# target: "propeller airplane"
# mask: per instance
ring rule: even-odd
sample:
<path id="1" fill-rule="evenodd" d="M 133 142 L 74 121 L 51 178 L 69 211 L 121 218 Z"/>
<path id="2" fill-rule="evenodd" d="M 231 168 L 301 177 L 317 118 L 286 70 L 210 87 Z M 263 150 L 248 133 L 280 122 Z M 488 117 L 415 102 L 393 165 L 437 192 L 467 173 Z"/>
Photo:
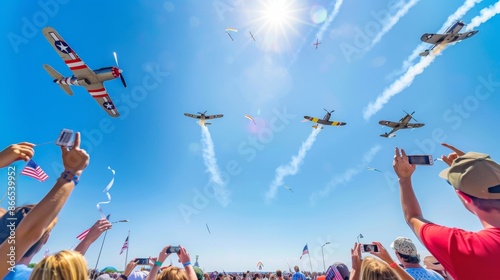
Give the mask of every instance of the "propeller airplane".
<path id="1" fill-rule="evenodd" d="M 76 53 L 56 31 L 53 27 L 45 27 L 42 31 L 44 35 L 56 52 L 63 60 L 73 73 L 72 77 L 64 77 L 49 65 L 44 63 L 43 67 L 54 80 L 52 81 L 59 85 L 65 93 L 72 96 L 73 92 L 69 86 L 83 86 L 89 93 L 111 117 L 118 117 L 119 113 L 107 92 L 103 84 L 103 82 L 121 77 L 120 78 L 124 87 L 128 87 L 122 74 L 123 70 L 118 68 L 118 62 L 116 52 L 114 54 L 116 66 L 106 67 L 93 70 L 88 67 L 79 57 Z"/>
<path id="2" fill-rule="evenodd" d="M 433 44 L 432 48 L 424 51 L 419 54 L 421 56 L 425 56 L 429 55 L 432 50 L 438 46 L 444 47 L 446 45 L 450 43 L 457 42 L 469 38 L 479 32 L 477 31 L 471 31 L 463 33 L 458 33 L 466 24 L 462 21 L 457 21 L 445 31 L 444 34 L 434 34 L 426 33 L 421 36 L 420 40 L 426 43 Z"/>
<path id="3" fill-rule="evenodd" d="M 208 119 L 222 118 L 223 116 L 222 114 L 212 115 L 206 115 L 207 110 L 206 112 L 200 113 L 202 112 L 198 112 L 198 115 L 186 113 L 184 113 L 185 116 L 198 119 L 200 120 L 199 123 L 200 126 L 207 126 L 212 124 L 204 121 Z"/>
<path id="4" fill-rule="evenodd" d="M 336 110 L 329 111 L 325 109 L 326 113 L 322 120 L 320 119 L 308 116 L 304 116 L 304 119 L 317 123 L 317 124 L 312 126 L 312 127 L 316 129 L 318 128 L 318 124 L 325 125 L 338 126 L 343 126 L 347 124 L 345 122 L 331 121 L 330 122 L 331 113 L 332 113 Z M 321 129 L 324 129 L 322 128 L 324 127 L 320 126 Z"/>
<path id="5" fill-rule="evenodd" d="M 405 111 L 403 111 L 407 114 L 397 122 L 388 121 L 384 120 L 379 121 L 379 124 L 385 126 L 391 127 L 392 129 L 388 134 L 386 131 L 386 133 L 379 135 L 386 138 L 391 138 L 396 136 L 395 132 L 400 129 L 417 128 L 424 126 L 426 124 L 420 123 L 409 123 L 412 119 L 418 122 L 414 117 L 413 119 L 413 113 L 414 115 L 415 111 L 410 114 Z"/>
<path id="6" fill-rule="evenodd" d="M 317 50 L 320 43 L 321 44 L 321 42 L 319 42 L 318 38 L 316 41 L 317 42 L 312 45 L 314 45 Z"/>

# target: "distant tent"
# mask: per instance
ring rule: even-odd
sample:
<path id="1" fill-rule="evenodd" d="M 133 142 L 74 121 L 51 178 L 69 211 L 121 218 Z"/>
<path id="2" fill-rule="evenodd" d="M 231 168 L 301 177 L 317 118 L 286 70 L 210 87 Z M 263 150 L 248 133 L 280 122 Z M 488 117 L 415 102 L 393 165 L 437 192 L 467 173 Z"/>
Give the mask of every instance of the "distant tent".
<path id="1" fill-rule="evenodd" d="M 109 266 L 108 266 L 104 268 L 100 271 L 103 272 L 118 272 L 118 271 L 115 267 Z"/>

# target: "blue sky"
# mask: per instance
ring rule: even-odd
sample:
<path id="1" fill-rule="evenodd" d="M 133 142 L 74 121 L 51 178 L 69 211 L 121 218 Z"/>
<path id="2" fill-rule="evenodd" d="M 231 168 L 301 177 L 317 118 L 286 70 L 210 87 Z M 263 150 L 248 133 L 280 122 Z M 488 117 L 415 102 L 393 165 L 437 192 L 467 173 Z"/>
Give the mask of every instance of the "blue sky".
<path id="1" fill-rule="evenodd" d="M 246 1 L 88 1 L 83 5 L 76 1 L 44 0 L 30 4 L 6 3 L 1 16 L 3 39 L 0 43 L 4 72 L 1 147 L 23 141 L 42 143 L 55 140 L 63 127 L 82 132 L 82 147 L 90 153 L 92 161 L 59 216 L 59 222 L 46 246 L 52 253 L 76 245 L 76 236 L 100 218 L 96 203 L 108 200 L 103 190 L 112 178 L 108 165 L 116 171 L 110 204 L 101 205 L 105 214 L 111 214 L 111 220 L 130 219 L 129 223 L 115 224 L 107 236 L 99 266 L 113 265 L 123 269 L 125 255 L 118 254 L 130 229 L 129 258 L 155 256 L 166 244 L 184 245 L 206 271 L 232 271 L 255 270 L 259 260 L 266 270 L 287 269 L 289 263 L 310 271 L 309 258 L 299 259 L 304 245 L 308 243 L 313 271 L 323 269 L 321 245 L 327 264 L 340 261 L 350 265 L 350 249 L 361 232 L 363 242 L 380 241 L 387 247 L 398 236 L 414 237 L 401 214 L 397 182 L 391 166 L 395 146 L 412 153 L 439 156 L 449 152 L 438 144 L 445 141 L 467 151 L 480 151 L 500 159 L 496 144 L 500 83 L 498 42 L 499 17 L 481 12 L 497 2 L 491 1 L 436 3 L 429 1 L 378 1 L 374 3 L 355 1 Z M 124 88 L 118 79 L 104 83 L 122 116 L 115 119 L 109 117 L 83 88 L 73 87 L 74 96 L 67 96 L 41 67 L 48 63 L 66 77 L 72 74 L 41 33 L 43 26 L 53 26 L 91 69 L 115 65 L 112 52 L 116 52 L 128 86 Z M 436 160 L 435 165 L 418 167 L 412 181 L 426 218 L 444 225 L 479 231 L 481 224 L 463 208 L 450 186 L 437 176 L 445 164 Z M 421 47 L 420 35 L 438 32 L 451 14 L 480 30 L 474 37 L 444 49 L 430 64 L 410 78 L 404 62 L 422 66 L 421 58 L 407 59 Z M 36 147 L 34 159 L 51 177 L 44 183 L 22 176 L 17 177 L 17 204 L 36 203 L 47 193 L 60 173 L 60 149 L 53 144 Z M 391 129 L 379 126 L 378 120 L 400 120 L 406 110 L 426 126 L 397 133 L 397 137 L 388 139 L 378 136 Z M 345 127 L 328 127 L 313 134 L 312 123 L 302 122 L 304 115 L 323 118 L 324 109 L 333 110 L 332 120 L 348 122 Z M 224 114 L 224 118 L 213 120 L 204 138 L 196 121 L 182 114 L 206 111 L 210 114 Z M 85 255 L 91 268 L 95 267 L 102 236 Z M 367 113 L 367 107 L 386 91 L 391 91 L 385 103 L 375 111 Z M 224 31 L 233 27 L 239 32 L 231 32 L 234 42 Z M 393 85 L 404 74 L 406 84 Z M 255 118 L 256 124 L 244 117 L 245 113 Z M 368 171 L 365 167 L 375 167 L 383 172 Z M 487 21 L 472 20 L 482 14 Z M 311 45 L 320 37 L 319 49 Z M 423 257 L 428 252 L 418 244 Z M 15 164 L 19 170 L 25 165 L 21 162 Z M 33 260 L 41 259 L 44 249 Z M 273 192 L 273 181 L 279 183 Z"/>

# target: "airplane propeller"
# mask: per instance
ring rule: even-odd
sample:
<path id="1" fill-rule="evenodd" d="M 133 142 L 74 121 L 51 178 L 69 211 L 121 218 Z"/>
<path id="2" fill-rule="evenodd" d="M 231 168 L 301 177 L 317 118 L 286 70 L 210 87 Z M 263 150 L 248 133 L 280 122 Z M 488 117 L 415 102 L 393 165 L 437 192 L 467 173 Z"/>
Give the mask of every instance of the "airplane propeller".
<path id="1" fill-rule="evenodd" d="M 336 110 L 329 111 L 324 108 L 324 110 L 328 113 L 332 113 Z"/>
<path id="2" fill-rule="evenodd" d="M 204 113 L 198 112 L 198 114 L 203 115 L 205 115 L 207 111 L 207 109 Z"/>
<path id="3" fill-rule="evenodd" d="M 119 69 L 120 76 L 121 81 L 125 88 L 127 87 L 127 85 L 125 81 L 124 76 L 122 74 L 123 70 L 121 69 Z M 119 66 L 116 52 L 113 52 L 116 64 L 118 68 L 120 67 Z"/>
<path id="4" fill-rule="evenodd" d="M 412 117 L 410 118 L 414 120 L 417 122 L 419 121 L 417 120 L 412 116 L 415 112 L 414 110 L 411 114 L 410 114 L 404 110 L 402 111 L 404 112 L 408 115 Z"/>

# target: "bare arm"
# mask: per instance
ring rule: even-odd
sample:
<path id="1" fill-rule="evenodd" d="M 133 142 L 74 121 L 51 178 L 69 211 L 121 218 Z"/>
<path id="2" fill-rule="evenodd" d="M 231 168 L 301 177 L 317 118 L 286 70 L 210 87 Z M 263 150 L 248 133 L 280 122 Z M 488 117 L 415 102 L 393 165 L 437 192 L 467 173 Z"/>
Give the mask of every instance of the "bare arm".
<path id="1" fill-rule="evenodd" d="M 420 230 L 423 225 L 430 222 L 424 219 L 420 206 L 413 189 L 411 181 L 411 176 L 415 170 L 415 165 L 410 164 L 404 150 L 401 150 L 401 155 L 398 148 L 396 148 L 393 164 L 394 169 L 399 179 L 400 191 L 400 199 L 403 213 L 406 221 L 417 237 L 420 239 Z"/>
<path id="2" fill-rule="evenodd" d="M 353 249 L 351 249 L 352 269 L 350 273 L 350 280 L 359 280 L 360 278 L 361 262 L 362 264 L 361 253 L 361 244 L 357 243 L 356 242 Z"/>
<path id="3" fill-rule="evenodd" d="M 77 251 L 84 255 L 90 246 L 92 244 L 100 237 L 102 233 L 106 231 L 112 227 L 111 223 L 108 220 L 104 219 L 100 219 L 91 227 L 88 233 L 84 239 L 75 247 L 74 251 Z"/>
<path id="4" fill-rule="evenodd" d="M 178 254 L 181 261 L 187 274 L 189 280 L 196 280 L 198 279 L 194 270 L 192 264 L 190 264 L 190 256 L 186 249 L 184 247 L 180 246 L 180 250 Z M 185 265 L 183 264 L 188 264 L 189 262 L 189 265 Z"/>
<path id="5" fill-rule="evenodd" d="M 27 215 L 16 228 L 15 249 L 15 262 L 18 262 L 30 247 L 41 238 L 47 227 L 56 217 L 68 199 L 75 186 L 73 181 L 68 181 L 60 177 L 54 186 L 49 192 Z M 79 148 L 80 142 L 80 133 L 77 133 L 75 140 L 75 145 L 69 152 L 66 148 L 62 147 L 62 154 L 65 170 L 79 177 L 89 162 L 89 157 L 87 153 Z M 8 244 L 8 239 L 0 245 L 0 256 L 7 256 L 12 248 L 13 244 Z M 0 262 L 0 276 L 4 277 L 9 271 L 10 266 L 9 262 Z"/>
<path id="6" fill-rule="evenodd" d="M 166 259 L 170 254 L 171 253 L 167 253 L 167 249 L 171 246 L 169 245 L 165 246 L 160 252 L 158 256 L 159 257 L 155 259 L 155 263 L 152 267 L 146 279 L 147 280 L 154 280 L 158 274 L 158 272 L 161 266 Z M 156 261 L 160 262 L 161 263 L 160 265 L 156 265 Z"/>

